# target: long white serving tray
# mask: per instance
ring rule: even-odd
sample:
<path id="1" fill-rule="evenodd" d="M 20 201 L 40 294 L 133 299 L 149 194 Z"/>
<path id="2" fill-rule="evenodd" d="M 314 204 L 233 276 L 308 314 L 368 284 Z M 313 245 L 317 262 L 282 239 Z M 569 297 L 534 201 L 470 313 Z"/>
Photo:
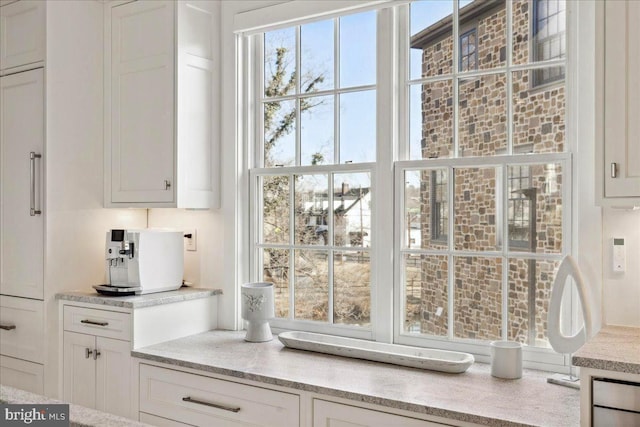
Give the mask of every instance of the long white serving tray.
<path id="1" fill-rule="evenodd" d="M 474 362 L 473 354 L 435 349 L 420 348 L 391 344 L 313 333 L 294 331 L 279 333 L 278 338 L 286 347 L 347 357 L 355 358 L 416 368 L 451 373 L 464 373 Z"/>

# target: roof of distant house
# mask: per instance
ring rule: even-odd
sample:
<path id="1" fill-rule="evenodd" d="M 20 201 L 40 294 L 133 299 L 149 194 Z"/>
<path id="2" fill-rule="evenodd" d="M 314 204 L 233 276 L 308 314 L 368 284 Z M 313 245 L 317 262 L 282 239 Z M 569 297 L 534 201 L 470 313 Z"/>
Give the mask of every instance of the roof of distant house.
<path id="1" fill-rule="evenodd" d="M 428 45 L 444 36 L 451 34 L 452 28 L 452 16 L 451 14 L 412 36 L 410 40 L 410 44 L 411 48 L 421 48 Z M 504 7 L 505 0 L 475 0 L 458 10 L 459 14 L 460 24 L 462 24 L 485 13 L 495 8 Z"/>

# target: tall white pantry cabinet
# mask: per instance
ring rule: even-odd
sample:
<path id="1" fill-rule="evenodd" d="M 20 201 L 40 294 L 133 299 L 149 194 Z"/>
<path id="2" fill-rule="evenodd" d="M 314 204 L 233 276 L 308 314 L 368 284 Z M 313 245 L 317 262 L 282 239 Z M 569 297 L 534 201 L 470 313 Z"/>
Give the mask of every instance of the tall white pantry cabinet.
<path id="1" fill-rule="evenodd" d="M 63 353 L 58 331 L 58 306 L 54 295 L 60 291 L 85 288 L 104 281 L 104 234 L 110 228 L 145 227 L 145 212 L 102 209 L 103 172 L 103 65 L 102 60 L 104 8 L 101 2 L 81 1 L 48 2 L 37 0 L 0 0 L 0 351 L 0 383 L 55 397 L 62 396 L 58 367 Z"/>

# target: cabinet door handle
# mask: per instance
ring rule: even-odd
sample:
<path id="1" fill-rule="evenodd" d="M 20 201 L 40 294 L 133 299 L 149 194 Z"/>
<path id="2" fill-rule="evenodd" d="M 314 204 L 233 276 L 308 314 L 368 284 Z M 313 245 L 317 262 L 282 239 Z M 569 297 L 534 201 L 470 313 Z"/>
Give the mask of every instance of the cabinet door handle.
<path id="1" fill-rule="evenodd" d="M 93 359 L 96 360 L 97 360 L 97 359 L 101 354 L 101 352 L 97 349 L 96 348 L 93 352 Z"/>
<path id="2" fill-rule="evenodd" d="M 240 411 L 242 409 L 239 407 L 233 407 L 215 403 L 203 401 L 201 400 L 193 399 L 190 397 L 183 397 L 182 399 L 183 401 L 197 404 L 211 407 L 228 411 L 236 413 Z"/>
<path id="3" fill-rule="evenodd" d="M 165 188 L 165 190 L 169 190 L 171 186 L 171 184 L 170 180 L 164 180 Z"/>
<path id="4" fill-rule="evenodd" d="M 38 154 L 32 151 L 29 155 L 30 163 L 30 216 L 40 215 L 43 211 L 36 209 L 35 202 L 36 204 L 35 197 L 36 188 L 35 163 L 36 159 L 39 159 L 43 156 L 40 154 Z"/>
<path id="5" fill-rule="evenodd" d="M 16 329 L 16 325 L 14 324 L 4 323 L 0 323 L 0 329 L 9 331 L 12 330 Z"/>
<path id="6" fill-rule="evenodd" d="M 93 354 L 93 350 L 89 349 L 90 348 L 85 348 L 85 358 L 87 358 L 87 359 Z"/>
<path id="7" fill-rule="evenodd" d="M 617 163 L 613 162 L 611 164 L 611 178 L 617 178 L 618 174 L 618 167 Z"/>
<path id="8" fill-rule="evenodd" d="M 86 324 L 94 325 L 99 326 L 108 326 L 109 323 L 107 322 L 92 321 L 92 320 L 85 319 L 80 321 L 81 323 Z"/>

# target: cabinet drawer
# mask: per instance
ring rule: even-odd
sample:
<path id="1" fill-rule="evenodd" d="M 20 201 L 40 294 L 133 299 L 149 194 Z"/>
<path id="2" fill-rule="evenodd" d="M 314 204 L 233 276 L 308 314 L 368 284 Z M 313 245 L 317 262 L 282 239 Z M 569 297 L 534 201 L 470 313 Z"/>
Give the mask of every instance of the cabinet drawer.
<path id="1" fill-rule="evenodd" d="M 630 412 L 598 407 L 593 407 L 593 427 L 619 427 L 640 426 L 640 413 Z"/>
<path id="2" fill-rule="evenodd" d="M 631 411 L 640 412 L 640 384 L 617 382 L 593 379 L 593 404 L 595 405 Z"/>
<path id="3" fill-rule="evenodd" d="M 295 395 L 208 377 L 142 364 L 140 364 L 140 411 L 171 419 L 183 423 L 199 426 L 221 425 L 228 426 L 257 426 L 266 427 L 295 426 L 299 425 L 299 397 Z"/>
<path id="4" fill-rule="evenodd" d="M 43 302 L 29 299 L 5 296 L 0 296 L 0 354 L 42 364 L 44 360 L 44 333 Z"/>
<path id="5" fill-rule="evenodd" d="M 81 333 L 128 341 L 131 339 L 131 325 L 130 314 L 118 312 L 64 305 L 64 329 L 68 331 Z"/>
<path id="6" fill-rule="evenodd" d="M 0 384 L 13 387 L 38 394 L 44 394 L 43 370 L 43 365 L 9 357 L 4 356 L 0 356 Z"/>

